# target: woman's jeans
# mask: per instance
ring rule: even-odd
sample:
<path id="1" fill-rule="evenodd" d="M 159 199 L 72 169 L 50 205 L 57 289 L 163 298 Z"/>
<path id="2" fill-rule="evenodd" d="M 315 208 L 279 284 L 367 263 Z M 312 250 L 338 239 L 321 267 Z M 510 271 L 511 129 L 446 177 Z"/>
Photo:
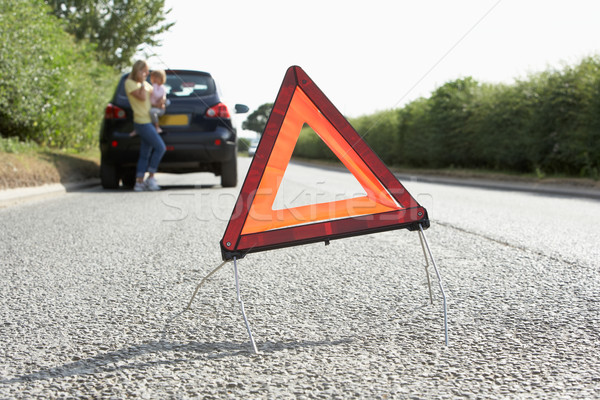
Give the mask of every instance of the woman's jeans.
<path id="1" fill-rule="evenodd" d="M 136 178 L 143 178 L 146 172 L 155 173 L 163 156 L 166 151 L 166 147 L 162 139 L 158 134 L 153 124 L 152 123 L 142 124 L 138 124 L 134 123 L 134 129 L 141 139 L 140 152 L 136 170 Z"/>

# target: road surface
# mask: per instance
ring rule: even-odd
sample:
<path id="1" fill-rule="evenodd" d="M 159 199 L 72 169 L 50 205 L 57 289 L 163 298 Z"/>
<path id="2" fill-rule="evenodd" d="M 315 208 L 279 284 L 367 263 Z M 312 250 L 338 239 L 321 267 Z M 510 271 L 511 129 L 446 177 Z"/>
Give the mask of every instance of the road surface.
<path id="1" fill-rule="evenodd" d="M 242 297 L 260 354 L 252 353 L 236 296 L 232 266 L 228 263 L 201 288 L 189 311 L 183 312 L 198 282 L 221 262 L 219 244 L 240 188 L 222 189 L 217 178 L 207 174 L 160 175 L 161 192 L 107 191 L 95 188 L 0 210 L 0 398 L 216 398 L 320 398 L 327 399 L 458 398 L 600 398 L 600 286 L 599 275 L 600 201 L 594 200 L 409 182 L 402 182 L 431 215 L 432 226 L 426 233 L 439 268 L 448 300 L 449 346 L 444 345 L 442 302 L 434 273 L 430 270 L 435 304 L 430 305 L 423 256 L 417 233 L 400 230 L 278 250 L 249 255 L 238 262 Z M 281 207 L 353 196 L 362 191 L 349 173 L 294 165 L 287 172 L 276 202 Z M 240 158 L 240 172 L 243 177 L 250 161 Z"/>

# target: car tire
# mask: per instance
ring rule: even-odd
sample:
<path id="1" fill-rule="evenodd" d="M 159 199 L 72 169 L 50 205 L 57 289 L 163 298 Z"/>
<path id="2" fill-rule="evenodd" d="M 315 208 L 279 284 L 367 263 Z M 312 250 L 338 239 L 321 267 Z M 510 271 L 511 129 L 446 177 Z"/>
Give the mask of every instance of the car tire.
<path id="1" fill-rule="evenodd" d="M 100 175 L 102 187 L 106 189 L 117 189 L 119 186 L 119 179 L 118 170 L 116 166 L 102 161 L 100 169 Z"/>
<path id="2" fill-rule="evenodd" d="M 232 158 L 221 165 L 221 183 L 222 187 L 236 187 L 237 183 L 237 156 L 234 154 Z"/>

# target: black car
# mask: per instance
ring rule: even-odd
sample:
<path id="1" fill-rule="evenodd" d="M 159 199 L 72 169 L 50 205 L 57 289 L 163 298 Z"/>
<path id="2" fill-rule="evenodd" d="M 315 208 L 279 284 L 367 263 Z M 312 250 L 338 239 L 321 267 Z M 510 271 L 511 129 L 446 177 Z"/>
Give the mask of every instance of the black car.
<path id="1" fill-rule="evenodd" d="M 161 135 L 165 143 L 167 150 L 158 168 L 160 172 L 178 173 L 199 172 L 211 172 L 221 177 L 222 187 L 233 187 L 237 185 L 237 136 L 228 107 L 221 101 L 215 81 L 209 73 L 190 70 L 166 70 L 166 86 L 168 105 L 165 113 L 158 122 L 163 131 Z M 101 183 L 104 188 L 118 188 L 121 180 L 125 187 L 133 187 L 140 145 L 140 138 L 129 134 L 134 130 L 133 121 L 133 113 L 124 89 L 124 84 L 129 73 L 121 77 L 114 95 L 106 108 L 100 134 L 101 164 Z M 249 107 L 236 103 L 234 113 L 246 113 Z"/>

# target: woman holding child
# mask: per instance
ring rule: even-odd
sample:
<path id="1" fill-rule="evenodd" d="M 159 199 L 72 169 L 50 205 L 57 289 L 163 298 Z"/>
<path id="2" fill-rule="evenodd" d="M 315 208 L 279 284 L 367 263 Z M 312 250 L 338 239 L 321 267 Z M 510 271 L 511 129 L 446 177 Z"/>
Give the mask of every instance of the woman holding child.
<path id="1" fill-rule="evenodd" d="M 134 125 L 135 133 L 140 136 L 141 141 L 140 152 L 136 169 L 136 182 L 134 188 L 135 191 L 142 191 L 149 190 L 154 191 L 160 189 L 154 177 L 163 156 L 166 151 L 166 147 L 155 126 L 152 121 L 150 113 L 151 106 L 150 96 L 154 88 L 146 81 L 149 71 L 147 63 L 143 60 L 139 60 L 134 63 L 131 73 L 125 82 L 125 90 L 134 114 Z M 146 172 L 150 173 L 148 177 L 144 182 Z"/>

